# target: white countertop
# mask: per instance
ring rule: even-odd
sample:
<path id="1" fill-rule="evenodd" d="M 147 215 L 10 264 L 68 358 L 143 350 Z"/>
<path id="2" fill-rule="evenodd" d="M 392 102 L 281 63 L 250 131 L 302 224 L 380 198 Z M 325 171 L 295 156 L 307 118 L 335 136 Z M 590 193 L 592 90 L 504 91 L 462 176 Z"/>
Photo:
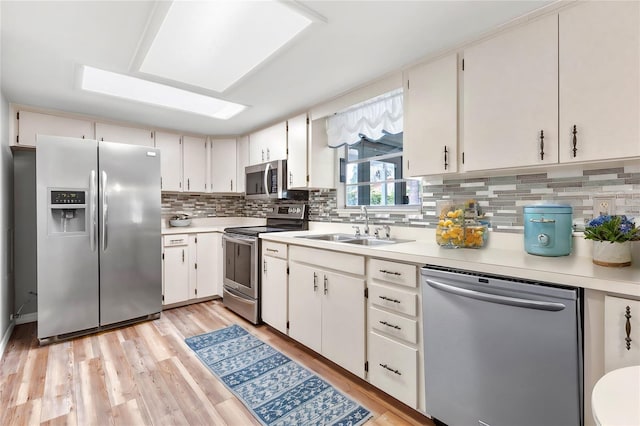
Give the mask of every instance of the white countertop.
<path id="1" fill-rule="evenodd" d="M 181 227 L 171 227 L 167 226 L 166 221 L 163 221 L 161 231 L 161 235 L 169 235 L 195 233 L 220 232 L 224 232 L 224 229 L 228 227 L 247 226 L 260 226 L 266 223 L 266 219 L 239 217 L 217 217 L 213 218 L 193 218 L 191 223 L 189 226 Z"/>
<path id="2" fill-rule="evenodd" d="M 628 296 L 640 297 L 640 258 L 631 267 L 612 268 L 593 265 L 591 257 L 582 253 L 559 257 L 545 257 L 530 255 L 520 247 L 516 248 L 513 244 L 499 244 L 495 242 L 482 249 L 448 249 L 438 246 L 434 239 L 418 239 L 412 242 L 370 247 L 357 246 L 344 243 L 298 238 L 296 236 L 327 233 L 326 229 L 315 231 L 269 233 L 259 235 L 262 239 L 284 243 L 383 258 L 418 264 L 431 264 L 448 267 L 471 270 L 486 273 L 509 276 L 608 292 Z M 493 235 L 489 237 L 499 241 L 503 236 Z M 507 238 L 523 238 L 519 235 Z"/>

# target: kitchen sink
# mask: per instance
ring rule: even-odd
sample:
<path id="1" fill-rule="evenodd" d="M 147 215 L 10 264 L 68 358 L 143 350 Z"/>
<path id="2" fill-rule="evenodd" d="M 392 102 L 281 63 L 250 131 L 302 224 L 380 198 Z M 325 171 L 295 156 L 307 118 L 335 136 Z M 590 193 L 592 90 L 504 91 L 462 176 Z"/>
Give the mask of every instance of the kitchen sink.
<path id="1" fill-rule="evenodd" d="M 349 240 L 354 240 L 356 237 L 352 234 L 342 234 L 339 233 L 335 234 L 328 234 L 314 235 L 298 236 L 298 238 L 302 238 L 309 239 L 326 241 L 343 242 Z"/>
<path id="2" fill-rule="evenodd" d="M 413 241 L 415 240 L 393 239 L 380 239 L 368 237 L 357 237 L 352 234 L 334 233 L 336 234 L 325 234 L 315 235 L 297 236 L 300 238 L 325 241 L 338 242 L 357 245 L 368 246 L 376 246 L 393 244 Z"/>
<path id="3" fill-rule="evenodd" d="M 341 242 L 349 244 L 368 246 L 377 246 L 394 244 L 398 243 L 409 242 L 414 240 L 390 239 L 383 239 L 363 238 L 358 239 L 353 239 Z"/>

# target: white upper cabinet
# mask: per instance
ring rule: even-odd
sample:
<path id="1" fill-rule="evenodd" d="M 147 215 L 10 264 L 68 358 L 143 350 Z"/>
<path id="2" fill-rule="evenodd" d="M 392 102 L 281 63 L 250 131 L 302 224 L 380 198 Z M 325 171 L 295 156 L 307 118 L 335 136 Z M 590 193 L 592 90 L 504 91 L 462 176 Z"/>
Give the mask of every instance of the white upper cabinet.
<path id="1" fill-rule="evenodd" d="M 237 164 L 236 139 L 213 139 L 211 142 L 211 184 L 210 188 L 211 192 L 237 192 L 237 176 L 236 172 Z"/>
<path id="2" fill-rule="evenodd" d="M 237 159 L 236 157 L 237 173 L 237 183 L 235 191 L 241 193 L 245 192 L 245 168 L 249 163 L 249 135 L 245 135 L 237 138 L 236 143 L 236 151 Z"/>
<path id="3" fill-rule="evenodd" d="M 155 147 L 161 150 L 161 189 L 164 191 L 182 191 L 182 149 L 181 136 L 176 134 L 168 133 L 157 131 L 155 134 Z"/>
<path id="4" fill-rule="evenodd" d="M 150 147 L 154 147 L 154 135 L 151 129 L 136 128 L 96 122 L 96 139 L 99 141 L 105 141 L 130 144 Z"/>
<path id="5" fill-rule="evenodd" d="M 463 78 L 464 105 L 463 126 L 464 170 L 468 171 L 551 164 L 558 163 L 558 15 L 552 15 L 537 20 L 465 49 Z"/>
<path id="6" fill-rule="evenodd" d="M 94 139 L 94 129 L 93 122 L 27 111 L 19 111 L 17 117 L 17 123 L 18 133 L 16 139 L 16 145 L 36 147 L 36 138 L 38 134 L 89 139 Z"/>
<path id="7" fill-rule="evenodd" d="M 306 188 L 308 183 L 307 180 L 308 170 L 307 166 L 308 144 L 308 137 L 309 121 L 306 114 L 302 114 L 288 120 L 287 125 L 287 148 L 288 152 L 287 159 L 287 179 L 289 188 Z"/>
<path id="8" fill-rule="evenodd" d="M 249 159 L 251 165 L 258 164 L 269 161 L 284 159 L 287 157 L 286 151 L 287 137 L 286 122 L 282 122 L 251 134 L 249 142 L 250 146 Z"/>
<path id="9" fill-rule="evenodd" d="M 409 69 L 405 74 L 403 158 L 404 173 L 405 177 L 450 173 L 458 171 L 457 159 L 458 151 L 458 63 L 457 54 L 452 54 L 441 59 Z"/>
<path id="10" fill-rule="evenodd" d="M 592 0 L 564 10 L 559 13 L 559 76 L 560 110 L 559 143 L 560 162 L 600 160 L 640 156 L 640 3 L 636 1 L 599 2 Z M 576 130 L 574 151 L 574 125 Z"/>
<path id="11" fill-rule="evenodd" d="M 205 192 L 207 189 L 207 149 L 206 138 L 183 136 L 183 183 L 185 192 Z"/>

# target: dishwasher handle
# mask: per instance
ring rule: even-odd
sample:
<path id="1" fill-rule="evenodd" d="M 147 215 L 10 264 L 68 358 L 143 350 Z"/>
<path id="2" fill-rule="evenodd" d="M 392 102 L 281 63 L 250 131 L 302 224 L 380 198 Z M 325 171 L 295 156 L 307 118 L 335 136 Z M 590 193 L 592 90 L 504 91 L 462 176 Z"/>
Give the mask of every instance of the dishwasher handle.
<path id="1" fill-rule="evenodd" d="M 560 303 L 541 301 L 504 296 L 491 294 L 459 287 L 450 284 L 446 284 L 429 279 L 425 279 L 427 284 L 436 289 L 457 295 L 489 302 L 526 308 L 549 311 L 560 311 L 566 308 L 565 304 Z"/>

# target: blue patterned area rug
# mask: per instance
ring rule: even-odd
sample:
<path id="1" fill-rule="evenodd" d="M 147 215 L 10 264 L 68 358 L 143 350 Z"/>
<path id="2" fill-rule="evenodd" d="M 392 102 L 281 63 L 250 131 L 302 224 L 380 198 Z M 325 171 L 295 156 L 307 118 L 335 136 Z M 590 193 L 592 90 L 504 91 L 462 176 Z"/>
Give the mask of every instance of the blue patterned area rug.
<path id="1" fill-rule="evenodd" d="M 360 425 L 373 416 L 369 411 L 342 394 L 324 380 L 252 335 L 238 325 L 233 325 L 223 329 L 185 339 L 186 343 L 198 356 L 205 365 L 237 396 L 263 425 L 336 425 L 353 426 Z"/>

